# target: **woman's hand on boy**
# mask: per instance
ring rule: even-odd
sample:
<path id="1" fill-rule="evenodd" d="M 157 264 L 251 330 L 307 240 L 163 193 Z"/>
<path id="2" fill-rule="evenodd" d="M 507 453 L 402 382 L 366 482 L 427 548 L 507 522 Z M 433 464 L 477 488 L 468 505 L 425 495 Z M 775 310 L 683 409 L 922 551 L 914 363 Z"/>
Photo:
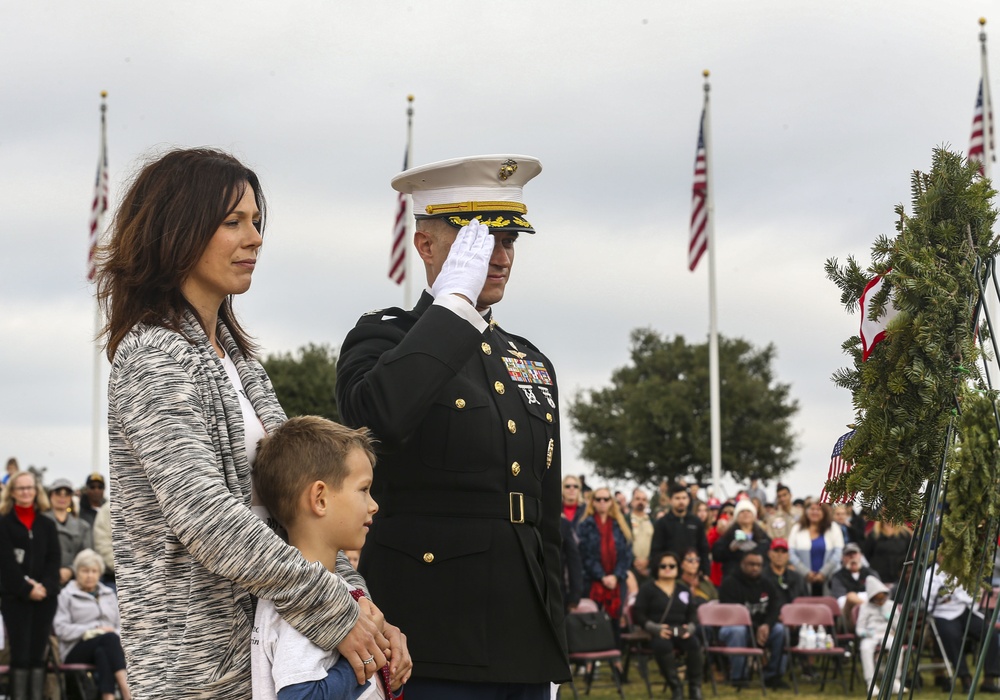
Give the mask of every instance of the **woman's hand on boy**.
<path id="1" fill-rule="evenodd" d="M 406 637 L 399 628 L 386 622 L 384 615 L 378 607 L 368 598 L 361 598 L 358 602 L 363 614 L 367 613 L 383 633 L 388 641 L 388 646 L 384 648 L 385 655 L 389 660 L 390 673 L 392 689 L 397 690 L 399 686 L 407 682 L 412 671 L 412 662 L 406 642 Z"/>
<path id="2" fill-rule="evenodd" d="M 368 614 L 362 609 L 353 628 L 337 647 L 342 656 L 348 660 L 355 672 L 359 684 L 363 684 L 383 666 L 387 660 L 382 650 L 391 646 L 389 641 Z"/>
<path id="3" fill-rule="evenodd" d="M 390 684 L 393 691 L 397 691 L 400 686 L 409 680 L 412 670 L 412 662 L 406 642 L 406 637 L 399 628 L 386 622 L 384 633 L 390 644 Z"/>

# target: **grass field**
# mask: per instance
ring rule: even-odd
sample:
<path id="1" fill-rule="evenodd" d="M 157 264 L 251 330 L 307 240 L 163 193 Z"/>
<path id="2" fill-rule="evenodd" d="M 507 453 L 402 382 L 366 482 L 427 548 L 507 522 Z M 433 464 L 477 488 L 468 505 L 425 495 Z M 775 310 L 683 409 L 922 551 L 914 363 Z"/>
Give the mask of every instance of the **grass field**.
<path id="1" fill-rule="evenodd" d="M 801 700 L 849 698 L 864 700 L 867 695 L 867 688 L 856 678 L 853 692 L 845 695 L 838 679 L 828 681 L 825 688 L 820 694 L 818 682 L 800 683 L 800 692 L 797 696 L 792 690 L 767 690 L 766 699 L 783 700 Z M 588 698 L 592 700 L 620 700 L 607 669 L 600 669 L 589 696 L 585 695 L 585 684 L 582 677 L 576 676 L 576 686 L 580 699 Z M 718 698 L 747 700 L 762 697 L 758 684 L 738 692 L 726 683 L 718 682 Z M 628 683 L 623 687 L 626 700 L 648 700 L 645 685 L 633 666 Z M 947 700 L 949 695 L 934 687 L 930 676 L 924 675 L 925 686 L 923 691 L 914 693 L 915 696 L 933 700 Z M 670 697 L 669 692 L 664 693 L 662 676 L 651 667 L 651 682 L 654 700 Z M 562 686 L 559 700 L 573 700 L 573 691 L 568 683 Z M 710 682 L 703 685 L 703 696 L 707 700 L 713 697 Z M 964 698 L 963 694 L 956 691 L 954 698 Z"/>

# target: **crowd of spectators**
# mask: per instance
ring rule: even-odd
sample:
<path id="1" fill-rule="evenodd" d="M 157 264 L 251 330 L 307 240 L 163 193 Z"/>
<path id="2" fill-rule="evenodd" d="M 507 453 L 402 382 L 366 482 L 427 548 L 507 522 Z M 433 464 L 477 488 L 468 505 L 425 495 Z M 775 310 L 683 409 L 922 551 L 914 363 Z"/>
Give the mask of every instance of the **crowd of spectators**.
<path id="1" fill-rule="evenodd" d="M 111 532 L 102 474 L 90 473 L 83 488 L 77 491 L 70 480 L 59 477 L 46 486 L 35 471 L 21 471 L 15 458 L 9 459 L 0 494 L 0 611 L 4 620 L 3 655 L 9 657 L 11 698 L 41 698 L 45 690 L 47 667 L 51 660 L 95 665 L 95 677 L 103 700 L 111 700 L 117 691 L 123 700 L 131 700 L 118 624 L 118 606 L 114 586 Z"/>
<path id="2" fill-rule="evenodd" d="M 565 599 L 571 612 L 583 597 L 591 597 L 624 627 L 645 628 L 652 637 L 652 652 L 675 698 L 683 697 L 676 673 L 676 650 L 680 650 L 697 671 L 702 665 L 698 634 L 686 635 L 684 625 L 694 623 L 697 607 L 710 601 L 744 604 L 749 609 L 753 623 L 753 641 L 742 627 L 721 627 L 717 638 L 729 647 L 755 644 L 768 652 L 763 674 L 767 686 L 783 689 L 788 661 L 786 643 L 798 644 L 798 632 L 785 633 L 779 618 L 782 606 L 806 596 L 831 597 L 837 601 L 843 631 L 855 632 L 866 681 L 873 682 L 876 652 L 888 627 L 886 614 L 895 603 L 891 597 L 911 548 L 913 532 L 909 527 L 875 520 L 867 521 L 849 504 L 828 505 L 812 498 L 796 499 L 787 485 L 778 483 L 771 502 L 760 481 L 755 479 L 733 499 L 701 498 L 701 484 L 664 480 L 652 493 L 641 487 L 628 494 L 602 487 L 589 491 L 581 477 L 569 475 L 564 478 L 564 552 L 578 548 L 584 572 L 576 575 L 571 558 L 564 561 L 564 577 L 572 594 Z M 967 692 L 972 681 L 964 660 L 957 657 L 966 620 L 972 614 L 980 624 L 983 619 L 969 593 L 947 586 L 943 573 L 926 584 L 932 614 L 956 669 L 956 682 Z M 978 692 L 1000 692 L 1000 645 L 995 634 L 987 649 L 985 679 Z M 730 681 L 739 688 L 747 683 L 745 664 L 737 657 L 730 662 Z M 975 642 L 977 625 L 970 625 L 970 637 Z M 691 688 L 691 695 L 700 697 L 700 689 Z M 571 585 L 581 577 L 586 584 Z M 627 560 L 631 568 L 622 576 Z"/>

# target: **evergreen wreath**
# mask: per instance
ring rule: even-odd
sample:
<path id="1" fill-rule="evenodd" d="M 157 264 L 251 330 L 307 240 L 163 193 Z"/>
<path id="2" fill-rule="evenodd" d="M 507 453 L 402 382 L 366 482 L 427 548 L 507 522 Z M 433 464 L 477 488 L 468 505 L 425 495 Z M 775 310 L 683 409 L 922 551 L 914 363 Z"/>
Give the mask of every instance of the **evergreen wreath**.
<path id="1" fill-rule="evenodd" d="M 872 264 L 864 270 L 852 256 L 841 267 L 834 257 L 825 262 L 826 275 L 841 289 L 841 303 L 854 314 L 866 285 L 877 275 L 886 279 L 880 291 L 869 300 L 868 317 L 882 316 L 891 296 L 898 313 L 887 325 L 885 338 L 863 362 L 860 335 L 851 336 L 842 346 L 854 364 L 833 374 L 833 382 L 852 391 L 857 428 L 844 447 L 843 457 L 854 468 L 825 485 L 833 501 L 854 497 L 873 517 L 898 523 L 918 521 L 927 506 L 927 482 L 937 479 L 944 459 L 947 500 L 941 526 L 942 568 L 974 591 L 984 547 L 997 538 L 991 527 L 1000 510 L 998 429 L 994 405 L 998 392 L 988 391 L 977 361 L 981 357 L 973 321 L 981 289 L 989 274 L 983 261 L 992 260 L 1000 248 L 991 231 L 996 215 L 989 203 L 994 193 L 990 181 L 978 175 L 978 163 L 966 161 L 962 155 L 937 147 L 929 173 L 914 172 L 911 178 L 912 216 L 906 216 L 902 205 L 897 205 L 896 237 L 880 236 L 872 247 Z M 980 316 L 979 333 L 986 334 L 985 316 Z M 949 427 L 954 428 L 954 439 L 948 440 Z M 1000 318 L 991 321 L 1000 330 Z"/>

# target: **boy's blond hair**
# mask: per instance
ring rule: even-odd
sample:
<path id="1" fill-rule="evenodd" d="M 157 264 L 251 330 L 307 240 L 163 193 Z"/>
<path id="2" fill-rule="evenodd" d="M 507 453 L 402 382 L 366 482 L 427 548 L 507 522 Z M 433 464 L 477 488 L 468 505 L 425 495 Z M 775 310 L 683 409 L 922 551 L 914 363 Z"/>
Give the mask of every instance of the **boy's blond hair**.
<path id="1" fill-rule="evenodd" d="M 318 416 L 299 416 L 290 419 L 272 433 L 260 441 L 253 471 L 253 480 L 257 495 L 272 517 L 287 529 L 296 521 L 299 500 L 304 489 L 319 479 L 335 489 L 339 489 L 349 472 L 346 462 L 348 454 L 355 449 L 362 449 L 374 467 L 375 461 L 372 440 L 368 428 L 352 429 Z"/>

